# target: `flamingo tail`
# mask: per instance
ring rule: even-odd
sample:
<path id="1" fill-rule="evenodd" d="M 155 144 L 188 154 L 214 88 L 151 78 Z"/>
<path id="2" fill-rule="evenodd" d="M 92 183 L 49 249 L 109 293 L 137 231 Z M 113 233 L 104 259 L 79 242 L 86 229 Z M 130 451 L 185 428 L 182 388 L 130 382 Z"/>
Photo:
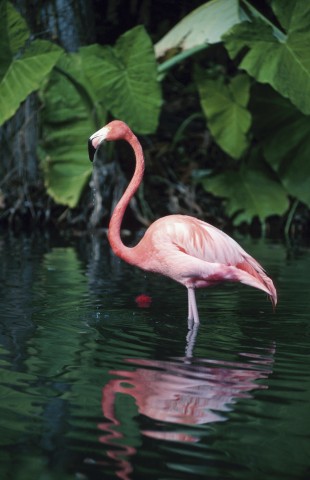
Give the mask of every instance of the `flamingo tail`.
<path id="1" fill-rule="evenodd" d="M 263 269 L 258 262 L 251 258 L 247 261 L 235 265 L 238 270 L 238 280 L 242 283 L 249 285 L 264 291 L 268 294 L 274 309 L 277 303 L 277 292 L 272 280 L 268 277 Z"/>

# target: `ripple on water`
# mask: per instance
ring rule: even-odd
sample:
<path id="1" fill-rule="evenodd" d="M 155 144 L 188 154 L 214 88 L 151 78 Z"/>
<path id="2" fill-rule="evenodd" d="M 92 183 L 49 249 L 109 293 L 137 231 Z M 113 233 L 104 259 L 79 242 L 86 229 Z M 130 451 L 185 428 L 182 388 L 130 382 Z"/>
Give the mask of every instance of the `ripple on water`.
<path id="1" fill-rule="evenodd" d="M 85 250 L 72 248 L 50 249 L 37 255 L 30 266 L 19 256 L 18 260 L 6 249 L 2 256 L 1 313 L 1 393 L 0 397 L 3 462 L 9 472 L 16 468 L 16 477 L 24 476 L 56 478 L 69 472 L 89 478 L 118 478 L 136 480 L 147 478 L 211 478 L 218 480 L 229 478 L 263 480 L 305 480 L 309 471 L 309 320 L 308 276 L 310 257 L 305 252 L 286 262 L 284 247 L 271 249 L 267 243 L 253 242 L 248 249 L 269 267 L 278 287 L 280 302 L 274 315 L 264 295 L 244 286 L 231 285 L 197 292 L 201 321 L 200 330 L 187 332 L 186 290 L 167 279 L 149 276 L 112 259 L 104 248 L 101 258 L 88 258 Z M 148 309 L 139 309 L 134 300 L 138 294 L 146 292 L 153 297 Z M 39 461 L 27 463 L 20 455 L 21 450 L 26 451 L 30 459 L 40 457 Z"/>

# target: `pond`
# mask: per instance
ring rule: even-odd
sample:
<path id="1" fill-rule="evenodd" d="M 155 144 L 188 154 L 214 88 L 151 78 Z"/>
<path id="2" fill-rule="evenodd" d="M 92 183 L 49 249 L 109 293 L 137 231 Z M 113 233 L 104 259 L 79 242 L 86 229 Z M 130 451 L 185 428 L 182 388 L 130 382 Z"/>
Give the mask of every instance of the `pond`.
<path id="1" fill-rule="evenodd" d="M 288 247 L 282 243 L 259 239 L 237 238 L 240 243 L 264 265 L 278 288 L 279 304 L 274 313 L 264 293 L 242 285 L 225 285 L 198 291 L 197 297 L 201 323 L 199 330 L 187 331 L 187 290 L 169 279 L 146 273 L 120 261 L 111 253 L 105 237 L 92 236 L 73 239 L 51 238 L 46 234 L 35 233 L 31 236 L 4 234 L 0 237 L 1 277 L 0 346 L 0 428 L 0 478 L 4 480 L 171 479 L 305 480 L 310 478 L 310 376 L 310 291 L 309 287 L 310 253 L 306 246 Z M 150 295 L 151 303 L 137 305 L 135 298 L 141 294 Z"/>

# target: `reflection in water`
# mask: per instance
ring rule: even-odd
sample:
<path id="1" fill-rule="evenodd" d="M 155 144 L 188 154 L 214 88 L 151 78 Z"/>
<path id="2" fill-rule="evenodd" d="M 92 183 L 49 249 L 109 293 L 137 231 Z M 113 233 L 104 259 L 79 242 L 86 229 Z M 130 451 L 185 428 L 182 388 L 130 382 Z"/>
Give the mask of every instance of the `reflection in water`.
<path id="1" fill-rule="evenodd" d="M 177 321 L 184 310 L 179 300 L 179 286 L 154 276 L 146 277 L 112 256 L 103 238 L 96 245 L 98 252 L 86 238 L 52 240 L 46 235 L 19 236 L 7 235 L 0 237 L 0 479 L 116 479 L 221 479 L 309 480 L 309 396 L 310 306 L 309 285 L 310 249 L 298 249 L 287 259 L 284 245 L 248 239 L 247 247 L 263 260 L 277 281 L 281 301 L 274 315 L 268 309 L 261 311 L 261 298 L 252 289 L 239 291 L 234 286 L 211 291 L 201 297 L 204 319 L 198 331 L 193 328 L 188 331 Z M 150 293 L 153 300 L 149 309 L 140 309 L 133 304 L 138 293 Z M 274 364 L 273 340 L 278 345 Z M 187 347 L 184 355 L 184 335 L 187 335 Z M 116 375 L 107 374 L 116 369 Z"/>
<path id="2" fill-rule="evenodd" d="M 107 422 L 102 423 L 97 427 L 104 432 L 99 441 L 108 446 L 107 455 L 117 463 L 117 474 L 119 478 L 128 479 L 132 469 L 128 457 L 136 453 L 135 447 L 126 445 L 125 434 L 122 424 L 128 423 L 128 409 L 115 408 L 117 401 L 117 394 L 124 394 L 133 398 L 140 414 L 158 422 L 158 430 L 142 430 L 143 434 L 157 439 L 190 442 L 198 441 L 198 438 L 181 431 L 181 425 L 197 425 L 228 420 L 226 413 L 232 411 L 237 399 L 252 398 L 251 391 L 255 389 L 268 389 L 267 385 L 255 381 L 266 379 L 272 372 L 275 347 L 273 346 L 259 353 L 238 353 L 242 361 L 231 362 L 225 361 L 220 362 L 210 359 L 191 359 L 187 357 L 165 361 L 140 359 L 136 360 L 129 359 L 125 362 L 135 366 L 134 370 L 123 370 L 109 371 L 111 375 L 119 377 L 110 380 L 103 388 L 102 397 L 102 406 L 103 414 Z M 170 428 L 162 422 L 171 423 Z"/>

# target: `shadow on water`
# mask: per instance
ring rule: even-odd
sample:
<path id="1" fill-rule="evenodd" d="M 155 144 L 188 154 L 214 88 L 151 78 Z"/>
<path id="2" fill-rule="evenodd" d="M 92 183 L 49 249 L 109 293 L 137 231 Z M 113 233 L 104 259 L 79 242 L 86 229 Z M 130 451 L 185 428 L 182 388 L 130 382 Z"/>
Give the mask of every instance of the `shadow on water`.
<path id="1" fill-rule="evenodd" d="M 0 238 L 1 277 L 0 346 L 0 479 L 43 478 L 59 480 L 120 478 L 124 480 L 208 478 L 215 479 L 287 479 L 305 480 L 310 477 L 309 446 L 309 383 L 310 319 L 309 279 L 310 255 L 306 247 L 287 252 L 283 245 L 260 240 L 248 240 L 242 244 L 260 260 L 274 279 L 279 291 L 279 306 L 275 314 L 262 293 L 246 287 L 229 285 L 197 292 L 201 321 L 200 329 L 187 329 L 187 297 L 184 288 L 167 279 L 149 275 L 121 262 L 111 254 L 105 239 L 92 238 L 63 241 L 41 236 L 15 238 L 7 235 Z M 153 300 L 144 308 L 139 308 L 134 298 L 145 293 Z"/>

